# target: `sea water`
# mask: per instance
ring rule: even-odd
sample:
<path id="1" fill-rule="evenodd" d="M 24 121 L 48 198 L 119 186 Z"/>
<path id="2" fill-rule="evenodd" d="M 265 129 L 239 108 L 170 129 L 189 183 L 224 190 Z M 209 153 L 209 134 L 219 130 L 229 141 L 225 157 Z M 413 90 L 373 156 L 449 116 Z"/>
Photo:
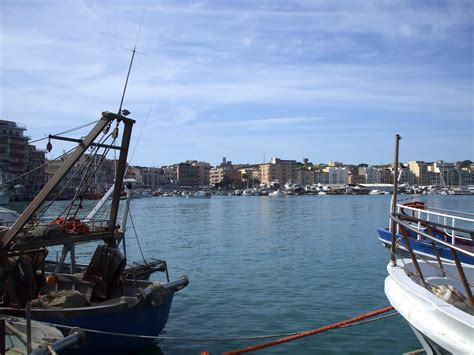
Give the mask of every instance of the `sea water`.
<path id="1" fill-rule="evenodd" d="M 210 341 L 205 338 L 249 337 L 309 330 L 357 316 L 389 305 L 384 293 L 384 282 L 389 253 L 377 238 L 377 228 L 388 226 L 388 215 L 391 196 L 288 196 L 282 197 L 260 196 L 214 196 L 209 199 L 198 199 L 153 197 L 131 201 L 131 214 L 144 256 L 167 260 L 172 280 L 186 273 L 190 279 L 190 285 L 176 294 L 163 336 L 196 339 L 202 340 L 161 340 L 146 352 L 150 354 L 199 354 L 203 349 L 216 354 L 269 340 Z M 400 315 L 365 324 L 326 332 L 258 351 L 262 354 L 275 353 L 303 354 L 366 353 L 389 353 L 398 354 L 422 348 L 406 322 Z M 474 212 L 474 196 L 431 196 L 417 197 L 431 206 Z M 127 230 L 127 246 L 128 260 L 142 260 L 130 219 Z M 89 262 L 92 249 L 86 246 L 76 252 L 80 261 Z M 164 281 L 164 274 L 152 274 L 152 280 Z"/>

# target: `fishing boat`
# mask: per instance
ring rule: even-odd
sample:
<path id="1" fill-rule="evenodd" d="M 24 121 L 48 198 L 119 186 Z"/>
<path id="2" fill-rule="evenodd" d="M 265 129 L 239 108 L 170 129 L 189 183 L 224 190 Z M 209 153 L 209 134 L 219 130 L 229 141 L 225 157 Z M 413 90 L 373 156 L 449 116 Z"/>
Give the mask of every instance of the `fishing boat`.
<path id="1" fill-rule="evenodd" d="M 78 139 L 50 135 L 48 139 L 58 139 L 78 144 L 57 171 L 11 227 L 0 231 L 0 268 L 7 271 L 2 274 L 3 281 L 0 285 L 0 314 L 25 317 L 27 305 L 31 305 L 31 317 L 35 320 L 58 325 L 62 331 L 67 332 L 73 327 L 81 327 L 87 332 L 87 344 L 80 348 L 80 353 L 125 353 L 136 352 L 153 341 L 142 336 L 157 337 L 166 324 L 174 294 L 188 285 L 188 278 L 184 276 L 172 281 L 168 279 L 161 283 L 123 277 L 127 258 L 117 248 L 123 240 L 123 232 L 117 222 L 118 212 L 132 128 L 135 121 L 120 113 L 104 112 L 86 137 Z M 86 191 L 94 173 L 92 161 L 103 160 L 110 150 L 118 150 L 120 154 L 118 160 L 110 212 L 105 219 L 79 217 L 83 207 L 81 193 Z M 65 273 L 45 273 L 44 266 L 49 246 L 67 246 L 73 267 L 75 262 L 73 246 L 83 243 L 95 243 L 102 241 L 96 248 L 85 271 L 79 274 Z M 48 196 L 56 189 L 63 178 L 67 179 L 73 166 L 77 174 L 83 174 L 79 184 L 75 189 L 74 198 L 52 219 L 47 212 L 54 201 L 48 201 Z M 89 149 L 91 154 L 78 165 L 79 160 Z M 120 146 L 116 143 L 121 127 L 123 131 Z"/>
<path id="2" fill-rule="evenodd" d="M 397 196 L 398 148 L 400 137 L 396 135 L 394 191 L 390 214 L 390 231 L 391 235 L 390 254 L 390 261 L 387 266 L 388 275 L 385 280 L 385 293 L 390 303 L 408 322 L 427 354 L 472 354 L 474 347 L 474 266 L 460 261 L 460 256 L 474 257 L 473 252 L 454 243 L 454 239 L 446 241 L 433 233 L 433 228 L 460 233 L 469 233 L 472 239 L 474 235 L 474 229 L 432 221 L 422 216 L 415 221 L 411 221 L 406 214 L 400 213 L 397 209 Z M 435 260 L 430 259 L 419 253 L 415 253 L 412 247 L 413 235 L 418 236 L 433 244 L 435 252 Z M 436 251 L 438 246 L 448 248 L 453 257 L 453 262 L 443 260 Z M 402 238 L 405 243 L 406 249 L 410 257 L 405 259 L 399 252 Z M 427 229 L 423 230 L 413 223 L 418 223 Z"/>
<path id="3" fill-rule="evenodd" d="M 429 234 L 438 239 L 473 253 L 474 249 L 474 241 L 470 233 L 474 228 L 474 214 L 466 212 L 455 211 L 438 208 L 429 208 L 425 203 L 418 201 L 406 203 L 400 203 L 396 205 L 398 217 L 408 223 L 417 230 Z M 449 262 L 454 262 L 454 256 L 450 248 L 442 245 L 437 245 L 430 240 L 417 233 L 410 230 L 405 230 L 410 240 L 411 247 L 415 254 L 431 259 L 435 259 L 438 255 L 442 261 Z M 385 247 L 390 248 L 391 244 L 391 232 L 388 227 L 384 229 L 378 229 L 379 239 Z M 410 257 L 405 240 L 401 234 L 400 230 L 397 230 L 396 240 L 399 240 L 398 250 L 404 257 Z M 457 255 L 462 263 L 474 265 L 474 258 L 464 254 Z M 442 226 L 447 224 L 451 227 L 458 227 L 456 231 Z"/>

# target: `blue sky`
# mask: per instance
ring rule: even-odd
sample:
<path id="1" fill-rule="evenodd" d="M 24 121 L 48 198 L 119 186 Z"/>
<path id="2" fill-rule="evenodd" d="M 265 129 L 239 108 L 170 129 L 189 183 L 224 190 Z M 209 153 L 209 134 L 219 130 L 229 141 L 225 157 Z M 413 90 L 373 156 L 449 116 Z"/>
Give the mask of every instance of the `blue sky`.
<path id="1" fill-rule="evenodd" d="M 343 161 L 349 163 L 377 163 L 393 161 L 394 133 L 402 134 L 401 160 L 474 160 L 473 66 L 474 60 L 474 10 L 472 1 L 151 1 L 147 2 L 137 49 L 147 55 L 136 55 L 125 104 L 136 120 L 133 145 L 143 130 L 132 164 L 156 166 L 192 159 L 204 160 L 216 165 L 224 156 L 235 162 L 256 163 L 275 157 L 300 160 L 307 156 L 313 162 Z M 4 1 L 0 2 L 1 20 L 1 83 L 0 108 L 3 117 L 26 124 L 28 135 L 35 139 L 95 120 L 103 110 L 117 111 L 131 53 L 124 49 L 135 44 L 145 2 L 117 1 Z M 56 142 L 53 154 L 58 155 L 64 146 Z"/>

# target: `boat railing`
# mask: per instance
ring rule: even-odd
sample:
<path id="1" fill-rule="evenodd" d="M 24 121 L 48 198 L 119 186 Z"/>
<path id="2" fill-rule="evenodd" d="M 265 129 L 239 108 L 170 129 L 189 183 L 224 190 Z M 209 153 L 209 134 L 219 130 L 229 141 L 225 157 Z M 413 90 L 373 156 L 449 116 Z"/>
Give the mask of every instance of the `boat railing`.
<path id="1" fill-rule="evenodd" d="M 449 276 L 461 281 L 464 287 L 467 299 L 471 307 L 474 307 L 474 298 L 472 294 L 470 282 L 466 278 L 463 265 L 459 260 L 458 252 L 469 257 L 474 257 L 474 252 L 470 251 L 448 242 L 441 240 L 433 235 L 432 229 L 429 225 L 424 231 L 420 229 L 415 225 L 406 220 L 406 216 L 399 214 L 391 214 L 390 218 L 396 225 L 405 242 L 408 251 L 412 260 L 417 275 L 421 283 L 426 289 L 430 290 L 430 287 L 423 275 L 421 268 L 418 261 L 418 258 L 422 259 L 429 265 L 441 271 L 443 275 L 448 274 L 443 264 L 438 250 L 436 246 L 442 246 L 450 249 L 453 256 L 453 260 L 456 266 L 459 276 L 449 274 Z M 411 246 L 409 230 L 417 235 L 430 241 L 432 245 L 436 258 L 436 263 L 429 262 L 421 255 L 415 254 Z M 395 233 L 392 233 L 392 253 L 395 249 L 397 244 Z M 451 227 L 457 231 L 466 231 L 466 229 L 461 227 Z M 396 263 L 396 259 L 392 257 L 392 262 Z"/>
<path id="2" fill-rule="evenodd" d="M 9 227 L 12 226 L 16 219 L 12 219 L 14 220 L 7 221 L 3 221 L 1 225 L 1 226 L 5 227 Z"/>
<path id="3" fill-rule="evenodd" d="M 466 212 L 461 212 L 436 208 L 420 208 L 409 206 L 402 204 L 397 204 L 397 211 L 399 216 L 404 215 L 417 219 L 417 230 L 422 231 L 427 223 L 436 225 L 441 228 L 444 233 L 444 240 L 448 242 L 448 236 L 451 244 L 454 245 L 460 240 L 466 240 L 466 233 L 468 234 L 467 239 L 472 239 L 471 231 L 474 231 L 474 214 Z M 407 214 L 407 210 L 411 212 L 411 216 Z M 463 233 L 462 235 L 455 233 L 459 231 Z M 418 233 L 418 239 L 421 239 L 421 235 Z M 399 232 L 398 227 L 396 232 Z"/>

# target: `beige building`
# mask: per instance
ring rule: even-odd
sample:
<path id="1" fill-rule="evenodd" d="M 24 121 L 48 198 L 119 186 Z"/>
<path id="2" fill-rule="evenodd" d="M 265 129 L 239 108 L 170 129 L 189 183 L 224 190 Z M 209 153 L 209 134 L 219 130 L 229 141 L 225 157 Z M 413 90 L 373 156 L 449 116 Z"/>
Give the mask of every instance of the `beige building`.
<path id="1" fill-rule="evenodd" d="M 210 185 L 214 185 L 221 183 L 226 178 L 229 182 L 240 181 L 241 179 L 241 174 L 239 170 L 239 166 L 234 166 L 231 161 L 229 161 L 224 157 L 220 165 L 210 169 Z"/>
<path id="2" fill-rule="evenodd" d="M 284 160 L 276 158 L 272 158 L 272 160 L 268 163 L 259 165 L 260 171 L 261 183 L 265 184 L 268 186 L 270 186 L 272 182 L 277 181 L 281 186 L 288 182 L 295 182 L 297 177 L 296 160 Z"/>
<path id="3" fill-rule="evenodd" d="M 240 179 L 245 182 L 248 182 L 249 186 L 250 187 L 254 187 L 253 186 L 256 181 L 260 181 L 260 170 L 259 165 L 247 165 L 237 168 L 237 169 L 240 175 Z"/>
<path id="4" fill-rule="evenodd" d="M 430 185 L 436 182 L 436 174 L 434 171 L 432 164 L 421 161 L 408 161 L 408 167 L 410 171 L 412 171 L 415 176 L 416 183 L 420 185 Z"/>
<path id="5" fill-rule="evenodd" d="M 210 172 L 211 168 L 210 163 L 197 161 L 195 160 L 188 160 L 187 163 L 192 164 L 190 165 L 198 168 L 197 173 L 198 185 L 202 187 L 211 185 L 210 184 Z"/>

